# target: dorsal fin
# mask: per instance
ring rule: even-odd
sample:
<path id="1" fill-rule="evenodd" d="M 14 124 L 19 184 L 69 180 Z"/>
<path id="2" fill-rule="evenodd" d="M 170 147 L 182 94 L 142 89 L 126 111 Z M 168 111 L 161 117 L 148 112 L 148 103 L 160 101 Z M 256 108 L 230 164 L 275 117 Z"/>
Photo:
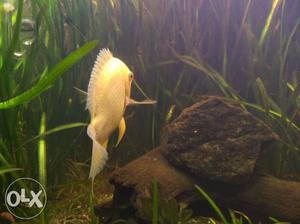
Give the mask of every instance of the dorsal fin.
<path id="1" fill-rule="evenodd" d="M 106 63 L 109 60 L 114 57 L 113 56 L 112 53 L 106 48 L 100 50 L 99 54 L 98 54 L 95 62 L 92 71 L 88 87 L 88 92 L 87 103 L 86 107 L 91 113 L 93 110 L 93 105 L 94 105 L 92 101 L 94 98 L 95 84 L 97 80 L 97 79 L 101 73 L 101 71 L 103 67 Z"/>

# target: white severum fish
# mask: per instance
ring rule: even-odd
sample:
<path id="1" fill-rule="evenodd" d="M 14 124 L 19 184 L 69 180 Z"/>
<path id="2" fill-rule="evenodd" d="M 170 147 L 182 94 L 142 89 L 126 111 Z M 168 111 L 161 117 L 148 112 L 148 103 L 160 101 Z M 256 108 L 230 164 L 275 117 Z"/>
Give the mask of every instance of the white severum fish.
<path id="1" fill-rule="evenodd" d="M 123 116 L 127 105 L 134 104 L 152 104 L 156 101 L 147 100 L 143 102 L 140 102 L 130 99 L 131 85 L 133 78 L 133 74 L 129 69 L 124 62 L 117 58 L 113 57 L 112 53 L 107 49 L 102 49 L 98 55 L 94 66 L 91 75 L 88 87 L 87 98 L 87 107 L 90 113 L 91 121 L 88 127 L 87 132 L 88 136 L 92 139 L 93 143 L 91 166 L 89 177 L 93 179 L 103 168 L 108 158 L 108 154 L 106 149 L 109 137 L 118 126 L 119 128 L 119 133 L 117 142 L 117 146 L 124 135 L 126 127 L 124 118 Z"/>

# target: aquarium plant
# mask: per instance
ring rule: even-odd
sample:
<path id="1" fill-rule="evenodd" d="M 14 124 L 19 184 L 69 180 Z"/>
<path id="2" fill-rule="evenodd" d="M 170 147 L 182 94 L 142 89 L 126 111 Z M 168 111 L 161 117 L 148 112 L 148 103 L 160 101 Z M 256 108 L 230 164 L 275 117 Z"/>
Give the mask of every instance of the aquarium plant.
<path id="1" fill-rule="evenodd" d="M 201 0 L 48 0 L 5 0 L 0 2 L 0 171 L 2 193 L 12 180 L 25 175 L 35 177 L 47 185 L 48 191 L 60 192 L 59 186 L 70 186 L 68 176 L 83 168 L 82 177 L 70 184 L 80 186 L 87 180 L 91 144 L 86 134 L 86 126 L 88 122 L 88 113 L 85 109 L 86 104 L 74 87 L 85 91 L 98 49 L 107 47 L 119 58 L 123 59 L 136 77 L 132 87 L 132 94 L 137 100 L 147 96 L 158 101 L 152 109 L 132 107 L 126 112 L 127 132 L 117 151 L 112 149 L 107 168 L 118 167 L 139 156 L 158 145 L 162 128 L 174 119 L 186 107 L 199 100 L 204 95 L 219 95 L 238 103 L 254 115 L 264 121 L 279 137 L 279 141 L 267 151 L 267 158 L 263 165 L 275 176 L 287 178 L 300 179 L 300 63 L 300 27 L 299 1 L 277 0 L 251 0 L 229 1 Z M 158 214 L 154 213 L 154 220 L 158 220 Z M 58 172 L 67 168 L 68 172 Z M 5 209 L 3 202 L 0 208 Z"/>

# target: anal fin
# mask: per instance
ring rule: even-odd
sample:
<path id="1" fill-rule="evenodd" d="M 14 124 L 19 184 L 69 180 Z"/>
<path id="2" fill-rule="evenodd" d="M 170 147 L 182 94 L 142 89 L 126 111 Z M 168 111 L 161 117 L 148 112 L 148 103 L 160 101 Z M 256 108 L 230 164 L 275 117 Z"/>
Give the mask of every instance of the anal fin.
<path id="1" fill-rule="evenodd" d="M 123 116 L 119 124 L 119 131 L 118 138 L 117 142 L 115 146 L 118 146 L 124 135 L 126 130 L 126 125 L 124 117 Z"/>
<path id="2" fill-rule="evenodd" d="M 102 171 L 108 159 L 108 154 L 105 148 L 101 145 L 95 140 L 93 140 L 93 144 L 92 155 L 91 165 L 89 177 L 90 178 L 94 179 L 96 175 Z"/>
<path id="3" fill-rule="evenodd" d="M 109 139 L 106 139 L 103 144 L 102 144 L 105 149 L 107 149 Z"/>
<path id="4" fill-rule="evenodd" d="M 104 167 L 108 158 L 108 154 L 105 147 L 100 144 L 96 139 L 95 137 L 96 135 L 94 126 L 91 123 L 88 127 L 87 132 L 88 136 L 92 139 L 93 143 L 91 165 L 90 171 L 89 178 L 92 178 L 92 182 L 97 174 L 101 172 L 101 171 Z"/>

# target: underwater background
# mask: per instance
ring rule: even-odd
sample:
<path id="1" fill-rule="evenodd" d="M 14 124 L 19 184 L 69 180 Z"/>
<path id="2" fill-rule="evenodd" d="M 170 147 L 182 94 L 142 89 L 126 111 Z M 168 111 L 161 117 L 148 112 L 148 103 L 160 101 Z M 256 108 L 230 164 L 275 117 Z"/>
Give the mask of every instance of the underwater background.
<path id="1" fill-rule="evenodd" d="M 114 150 L 112 141 L 109 151 L 109 160 L 104 173 L 97 176 L 96 191 L 103 193 L 103 198 L 96 198 L 96 204 L 111 197 L 112 188 L 107 182 L 107 173 L 137 158 L 160 144 L 161 130 L 179 115 L 183 109 L 198 101 L 203 95 L 219 95 L 238 102 L 272 129 L 280 138 L 280 142 L 269 151 L 264 166 L 275 177 L 300 181 L 300 1 L 294 0 L 106 0 L 0 0 L 0 184 L 1 196 L 12 181 L 20 177 L 31 177 L 40 181 L 46 188 L 48 196 L 48 206 L 42 215 L 36 219 L 35 223 L 96 223 L 96 218 L 89 214 L 92 207 L 87 191 L 89 187 L 88 174 L 92 143 L 85 133 L 90 118 L 85 103 L 76 88 L 86 91 L 94 62 L 100 48 L 109 48 L 114 55 L 124 61 L 135 75 L 131 95 L 136 99 L 151 98 L 157 101 L 155 106 L 131 107 L 126 110 L 125 117 L 127 124 L 125 136 L 118 148 Z M 3 196 L 1 198 L 0 213 L 6 210 Z M 118 138 L 115 133 L 112 138 Z"/>

